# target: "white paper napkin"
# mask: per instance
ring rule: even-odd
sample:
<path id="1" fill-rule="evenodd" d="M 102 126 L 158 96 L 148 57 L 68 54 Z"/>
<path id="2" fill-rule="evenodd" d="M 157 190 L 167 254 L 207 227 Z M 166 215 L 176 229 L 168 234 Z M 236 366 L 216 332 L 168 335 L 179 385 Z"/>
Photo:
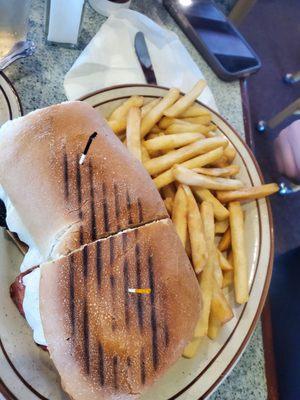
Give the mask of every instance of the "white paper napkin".
<path id="1" fill-rule="evenodd" d="M 64 86 L 67 97 L 71 100 L 77 99 L 95 90 L 117 84 L 142 83 L 146 82 L 141 68 L 136 56 L 134 48 L 134 36 L 138 30 L 144 33 L 158 84 L 169 87 L 178 87 L 184 92 L 190 90 L 197 80 L 205 78 L 175 33 L 163 28 L 144 15 L 135 11 L 123 9 L 112 14 L 102 26 L 98 32 L 81 54 L 65 77 Z M 211 90 L 206 87 L 199 99 L 213 109 L 217 109 Z"/>

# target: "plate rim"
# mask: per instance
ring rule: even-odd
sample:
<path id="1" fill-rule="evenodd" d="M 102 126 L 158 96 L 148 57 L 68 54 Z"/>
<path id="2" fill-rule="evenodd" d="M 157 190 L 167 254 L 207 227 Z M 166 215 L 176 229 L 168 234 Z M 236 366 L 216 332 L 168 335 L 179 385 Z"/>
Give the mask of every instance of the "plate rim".
<path id="1" fill-rule="evenodd" d="M 18 116 L 23 116 L 24 114 L 24 112 L 21 100 L 19 95 L 15 87 L 11 81 L 4 72 L 0 70 L 0 75 L 6 82 L 10 88 L 12 93 L 14 96 L 20 112 L 20 115 Z M 0 87 L 5 97 L 5 99 L 9 107 L 10 111 L 10 114 L 13 118 L 11 110 L 10 102 L 6 95 L 6 93 L 0 83 Z"/>
<path id="2" fill-rule="evenodd" d="M 213 383 L 210 387 L 198 400 L 204 399 L 211 394 L 228 374 L 234 366 L 245 349 L 247 344 L 253 333 L 258 321 L 265 303 L 268 293 L 273 270 L 274 250 L 274 230 L 273 221 L 270 203 L 270 199 L 266 198 L 267 213 L 269 222 L 270 240 L 270 250 L 265 280 L 258 306 L 250 327 L 241 344 L 231 360 L 226 366 L 223 372 Z M 262 172 L 252 151 L 248 145 L 227 120 L 218 113 L 200 101 L 196 100 L 196 102 L 208 109 L 227 125 L 244 147 L 250 156 L 255 167 L 257 173 L 262 183 L 265 183 Z M 169 87 L 155 85 L 141 84 L 123 84 L 111 86 L 91 92 L 77 99 L 79 101 L 83 101 L 100 94 L 111 90 L 134 87 L 149 87 L 167 90 L 169 90 Z M 0 375 L 0 393 L 8 400 L 19 400 L 10 390 L 3 381 Z M 4 73 L 0 71 L 0 75 L 4 78 L 10 87 L 18 103 L 21 115 L 23 115 L 23 108 L 18 93 L 9 79 Z M 191 388 L 200 378 L 200 376 L 196 376 L 192 381 L 169 399 L 172 400 L 180 397 L 185 392 Z"/>
<path id="3" fill-rule="evenodd" d="M 11 81 L 3 71 L 0 71 L 0 75 L 6 82 L 10 88 L 12 93 L 14 96 L 19 109 L 19 116 L 23 116 L 24 114 L 22 103 L 19 95 L 12 82 Z M 19 400 L 15 396 L 6 385 L 3 381 L 0 375 L 0 393 L 3 395 L 5 399 L 14 400 Z M 3 91 L 4 96 L 10 111 L 10 116 L 13 117 L 10 102 L 3 87 L 2 87 L 0 82 L 0 86 L 2 93 Z"/>

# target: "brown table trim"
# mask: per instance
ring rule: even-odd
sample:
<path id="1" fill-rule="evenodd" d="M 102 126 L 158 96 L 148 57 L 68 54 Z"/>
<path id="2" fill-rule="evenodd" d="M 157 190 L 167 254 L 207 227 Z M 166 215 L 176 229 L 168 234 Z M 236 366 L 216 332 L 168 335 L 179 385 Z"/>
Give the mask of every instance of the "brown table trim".
<path id="1" fill-rule="evenodd" d="M 273 341 L 272 323 L 271 316 L 271 308 L 269 299 L 268 297 L 261 317 L 262 324 L 263 340 L 264 353 L 265 361 L 265 369 L 266 377 L 268 392 L 268 400 L 279 400 L 279 395 L 277 375 L 276 365 L 274 352 Z"/>
<path id="2" fill-rule="evenodd" d="M 269 299 L 268 297 L 261 316 L 262 325 L 263 343 L 265 363 L 265 371 L 267 384 L 268 400 L 279 400 L 278 382 L 276 365 L 274 352 L 273 335 L 272 328 L 271 309 Z M 240 84 L 242 103 L 244 126 L 246 142 L 255 154 L 254 136 L 253 127 L 251 119 L 250 106 L 248 92 L 248 84 L 247 79 L 241 79 Z"/>

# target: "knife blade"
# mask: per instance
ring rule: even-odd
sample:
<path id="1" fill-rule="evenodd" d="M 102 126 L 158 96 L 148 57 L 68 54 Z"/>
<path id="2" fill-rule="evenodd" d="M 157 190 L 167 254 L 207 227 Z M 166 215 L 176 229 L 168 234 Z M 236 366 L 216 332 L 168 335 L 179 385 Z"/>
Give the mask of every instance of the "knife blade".
<path id="1" fill-rule="evenodd" d="M 140 31 L 136 33 L 134 41 L 134 46 L 136 54 L 144 74 L 146 80 L 148 84 L 152 84 L 157 85 L 157 81 L 155 75 L 152 64 L 148 49 L 143 32 Z"/>

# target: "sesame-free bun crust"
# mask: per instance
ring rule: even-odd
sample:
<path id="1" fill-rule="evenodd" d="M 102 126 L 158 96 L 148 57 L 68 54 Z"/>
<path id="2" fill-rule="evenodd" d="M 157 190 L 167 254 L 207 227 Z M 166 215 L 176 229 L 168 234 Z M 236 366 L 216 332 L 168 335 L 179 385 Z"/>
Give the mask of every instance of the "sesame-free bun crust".
<path id="1" fill-rule="evenodd" d="M 98 112 L 84 102 L 66 102 L 32 112 L 26 116 L 7 123 L 0 129 L 0 182 L 32 238 L 45 258 L 55 258 L 76 249 L 85 243 L 89 243 L 125 228 L 165 217 L 167 213 L 159 195 L 151 179 L 138 160 L 133 157 L 117 137 L 112 132 Z M 79 159 L 92 132 L 98 132 L 93 142 L 83 165 L 79 165 Z"/>
<path id="2" fill-rule="evenodd" d="M 40 308 L 44 331 L 50 355 L 61 377 L 63 389 L 75 400 L 128 399 L 139 395 L 158 378 L 179 358 L 186 343 L 191 339 L 200 311 L 200 296 L 198 283 L 189 261 L 170 220 L 166 219 L 109 237 L 88 245 L 66 257 L 41 266 L 40 299 Z M 151 294 L 129 294 L 128 288 L 151 288 Z"/>

